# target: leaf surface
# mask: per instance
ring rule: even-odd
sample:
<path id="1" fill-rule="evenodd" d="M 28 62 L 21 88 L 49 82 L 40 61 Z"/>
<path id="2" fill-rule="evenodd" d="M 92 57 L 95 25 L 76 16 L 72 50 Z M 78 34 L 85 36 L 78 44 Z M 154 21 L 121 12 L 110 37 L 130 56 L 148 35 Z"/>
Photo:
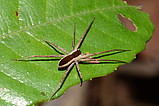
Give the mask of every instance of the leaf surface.
<path id="1" fill-rule="evenodd" d="M 43 0 L 16 0 L 13 2 L 12 0 L 2 1 L 0 3 L 1 5 L 0 10 L 1 11 L 0 18 L 0 57 L 0 95 L 2 104 L 29 105 L 44 100 L 48 100 L 51 95 L 60 81 L 66 70 L 60 72 L 57 67 L 60 58 L 52 58 L 53 60 L 49 61 L 44 58 L 40 58 L 45 60 L 37 61 L 13 61 L 10 59 L 17 59 L 34 55 L 59 55 L 56 51 L 49 47 L 42 39 L 52 42 L 70 52 L 74 30 L 74 23 L 76 23 L 76 37 L 75 42 L 77 43 L 84 32 L 95 16 L 95 20 L 92 26 L 84 40 L 80 49 L 84 53 L 88 52 L 92 53 L 115 49 L 119 49 L 132 50 L 127 52 L 117 53 L 108 53 L 98 58 L 119 60 L 127 62 L 131 62 L 135 57 L 136 54 L 144 50 L 147 41 L 151 38 L 154 27 L 149 19 L 149 15 L 138 10 L 139 7 L 129 6 L 125 3 L 119 0 L 82 0 L 78 1 L 74 0 L 73 1 L 67 0 L 59 1 L 61 0 L 51 0 L 47 1 Z M 118 66 L 124 63 L 103 62 L 100 64 L 80 64 L 80 68 L 84 81 L 86 81 L 96 77 L 104 76 L 114 71 Z M 74 67 L 65 82 L 62 88 L 54 97 L 55 98 L 59 97 L 62 94 L 70 87 L 79 83 L 80 81 L 75 67 Z M 136 31 L 128 30 L 119 20 L 119 14 L 130 19 L 136 27 Z M 39 58 L 34 58 L 34 60 L 38 60 Z"/>

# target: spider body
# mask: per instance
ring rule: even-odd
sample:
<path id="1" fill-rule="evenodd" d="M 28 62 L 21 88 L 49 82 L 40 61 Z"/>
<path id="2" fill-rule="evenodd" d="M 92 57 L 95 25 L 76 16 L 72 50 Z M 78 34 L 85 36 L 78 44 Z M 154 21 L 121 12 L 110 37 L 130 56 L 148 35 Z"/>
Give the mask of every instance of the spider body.
<path id="1" fill-rule="evenodd" d="M 79 77 L 81 81 L 81 87 L 82 85 L 83 79 L 81 73 L 80 74 L 79 62 L 84 62 L 86 61 L 92 63 L 101 63 L 98 61 L 112 61 L 126 63 L 126 62 L 118 60 L 102 59 L 95 59 L 90 57 L 92 56 L 105 53 L 115 51 L 121 52 L 122 51 L 130 51 L 128 50 L 116 49 L 110 50 L 94 53 L 86 54 L 88 53 L 82 54 L 81 55 L 80 47 L 84 37 L 85 37 L 94 21 L 95 17 L 94 18 L 92 22 L 91 22 L 82 36 L 74 48 L 75 40 L 75 24 L 74 27 L 74 34 L 73 38 L 72 45 L 71 53 L 70 53 L 64 49 L 58 46 L 51 42 L 44 40 L 42 41 L 45 41 L 50 47 L 50 44 L 54 46 L 67 54 L 68 55 L 35 55 L 19 59 L 14 59 L 12 60 L 17 60 L 17 61 L 35 57 L 62 57 L 59 62 L 58 64 L 58 68 L 61 68 L 68 67 L 60 82 L 55 89 L 49 100 L 49 101 L 53 99 L 51 98 L 61 89 L 64 82 L 69 73 L 75 64 L 76 66 L 76 67 Z"/>
<path id="2" fill-rule="evenodd" d="M 66 67 L 79 58 L 80 58 L 81 52 L 79 49 L 74 51 L 73 51 L 69 54 L 65 56 L 61 59 L 60 60 L 58 66 L 58 68 L 61 68 Z"/>

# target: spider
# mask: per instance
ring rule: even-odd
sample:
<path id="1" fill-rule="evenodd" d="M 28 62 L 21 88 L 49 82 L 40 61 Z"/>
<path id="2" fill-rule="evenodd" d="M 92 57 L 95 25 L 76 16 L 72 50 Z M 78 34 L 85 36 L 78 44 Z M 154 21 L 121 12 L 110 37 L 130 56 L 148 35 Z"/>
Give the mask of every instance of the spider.
<path id="1" fill-rule="evenodd" d="M 70 72 L 74 65 L 76 65 L 77 70 L 79 77 L 81 81 L 81 85 L 79 86 L 82 86 L 83 79 L 81 74 L 79 66 L 79 62 L 84 62 L 86 61 L 92 63 L 101 63 L 98 61 L 114 61 L 119 62 L 126 63 L 126 62 L 118 60 L 101 59 L 97 59 L 91 58 L 89 57 L 96 55 L 108 52 L 117 51 L 127 51 L 129 50 L 116 49 L 110 50 L 94 53 L 87 54 L 89 53 L 82 54 L 80 50 L 80 46 L 82 43 L 83 39 L 87 34 L 95 19 L 95 16 L 94 18 L 87 28 L 86 30 L 80 39 L 75 47 L 74 48 L 75 40 L 75 34 L 76 24 L 74 24 L 74 34 L 72 43 L 72 47 L 71 52 L 69 52 L 62 48 L 58 46 L 51 42 L 47 41 L 43 39 L 42 40 L 46 42 L 48 45 L 52 47 L 52 45 L 67 54 L 68 55 L 35 55 L 19 59 L 12 59 L 14 60 L 21 61 L 19 60 L 24 60 L 29 58 L 38 57 L 62 57 L 59 62 L 58 64 L 58 68 L 60 69 L 63 68 L 67 68 L 65 73 L 62 78 L 60 82 L 57 86 L 50 98 L 49 101 L 53 99 L 51 98 L 61 89 L 66 77 L 67 77 L 68 73 Z"/>

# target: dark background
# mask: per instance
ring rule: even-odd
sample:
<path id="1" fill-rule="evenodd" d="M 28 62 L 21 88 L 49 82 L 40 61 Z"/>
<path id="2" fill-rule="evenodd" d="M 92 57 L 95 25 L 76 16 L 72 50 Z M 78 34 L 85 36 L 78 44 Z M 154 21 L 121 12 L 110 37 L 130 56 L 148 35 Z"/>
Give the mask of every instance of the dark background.
<path id="1" fill-rule="evenodd" d="M 140 4 L 143 8 L 141 11 L 147 12 L 151 16 L 150 19 L 153 23 L 155 26 L 155 30 L 152 38 L 147 44 L 146 50 L 138 54 L 137 53 L 137 58 L 132 62 L 123 66 L 120 66 L 117 71 L 107 76 L 102 77 L 93 79 L 93 80 L 85 82 L 83 86 L 81 87 L 77 85 L 67 90 L 66 93 L 59 98 L 50 102 L 50 104 L 46 104 L 44 105 L 51 106 L 129 106 L 133 105 L 138 106 L 150 106 L 159 105 L 159 51 L 159 18 L 159 0 L 126 0 L 128 4 L 132 5 L 136 5 L 136 6 Z M 127 21 L 123 23 L 127 25 L 131 28 L 131 25 L 129 26 Z"/>

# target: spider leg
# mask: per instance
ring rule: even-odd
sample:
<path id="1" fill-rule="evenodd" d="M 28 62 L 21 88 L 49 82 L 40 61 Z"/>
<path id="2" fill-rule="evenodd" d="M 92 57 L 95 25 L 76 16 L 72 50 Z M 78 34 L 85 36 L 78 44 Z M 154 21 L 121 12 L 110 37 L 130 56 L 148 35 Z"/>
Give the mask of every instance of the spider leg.
<path id="1" fill-rule="evenodd" d="M 89 30 L 94 21 L 95 17 L 94 18 L 93 20 L 87 28 L 86 30 L 80 39 L 75 47 L 75 49 L 76 51 L 79 47 L 83 39 Z"/>
<path id="2" fill-rule="evenodd" d="M 19 59 L 11 59 L 14 60 L 19 61 L 20 60 L 24 60 L 29 58 L 38 57 L 64 57 L 66 55 L 35 55 L 31 56 Z"/>
<path id="3" fill-rule="evenodd" d="M 117 62 L 126 63 L 126 62 L 118 60 L 114 60 L 106 59 L 81 59 L 78 61 L 82 62 L 87 61 L 91 62 L 91 61 L 95 63 L 97 63 L 95 61 L 99 62 L 100 61 L 113 61 Z"/>
<path id="4" fill-rule="evenodd" d="M 129 51 L 131 50 L 127 50 L 117 49 L 112 49 L 114 50 L 109 50 L 100 52 L 89 54 L 83 55 L 82 58 L 85 58 L 96 55 L 109 52 L 116 51 L 122 52 L 123 51 Z"/>
<path id="5" fill-rule="evenodd" d="M 73 51 L 75 42 L 75 33 L 76 27 L 76 23 L 74 23 L 74 34 L 72 43 L 72 47 L 71 51 Z"/>
<path id="6" fill-rule="evenodd" d="M 78 72 L 81 82 L 81 85 L 79 86 L 82 86 L 83 78 L 82 79 L 82 74 L 81 74 L 78 62 L 76 60 L 75 64 L 76 63 L 77 72 Z"/>
<path id="7" fill-rule="evenodd" d="M 62 48 L 58 46 L 51 42 L 47 41 L 43 39 L 42 40 L 44 41 L 50 46 L 49 44 L 51 44 L 59 49 L 64 52 L 68 54 L 69 54 L 69 52 Z"/>
<path id="8" fill-rule="evenodd" d="M 54 91 L 49 100 L 49 101 L 53 99 L 50 99 L 61 89 L 66 79 L 68 74 L 71 70 L 71 69 L 74 65 L 74 63 L 72 63 L 67 69 L 60 82 Z"/>
<path id="9" fill-rule="evenodd" d="M 89 63 L 96 63 L 96 64 L 101 62 L 97 61 L 89 61 Z M 86 59 L 93 59 L 91 57 L 87 57 Z"/>

